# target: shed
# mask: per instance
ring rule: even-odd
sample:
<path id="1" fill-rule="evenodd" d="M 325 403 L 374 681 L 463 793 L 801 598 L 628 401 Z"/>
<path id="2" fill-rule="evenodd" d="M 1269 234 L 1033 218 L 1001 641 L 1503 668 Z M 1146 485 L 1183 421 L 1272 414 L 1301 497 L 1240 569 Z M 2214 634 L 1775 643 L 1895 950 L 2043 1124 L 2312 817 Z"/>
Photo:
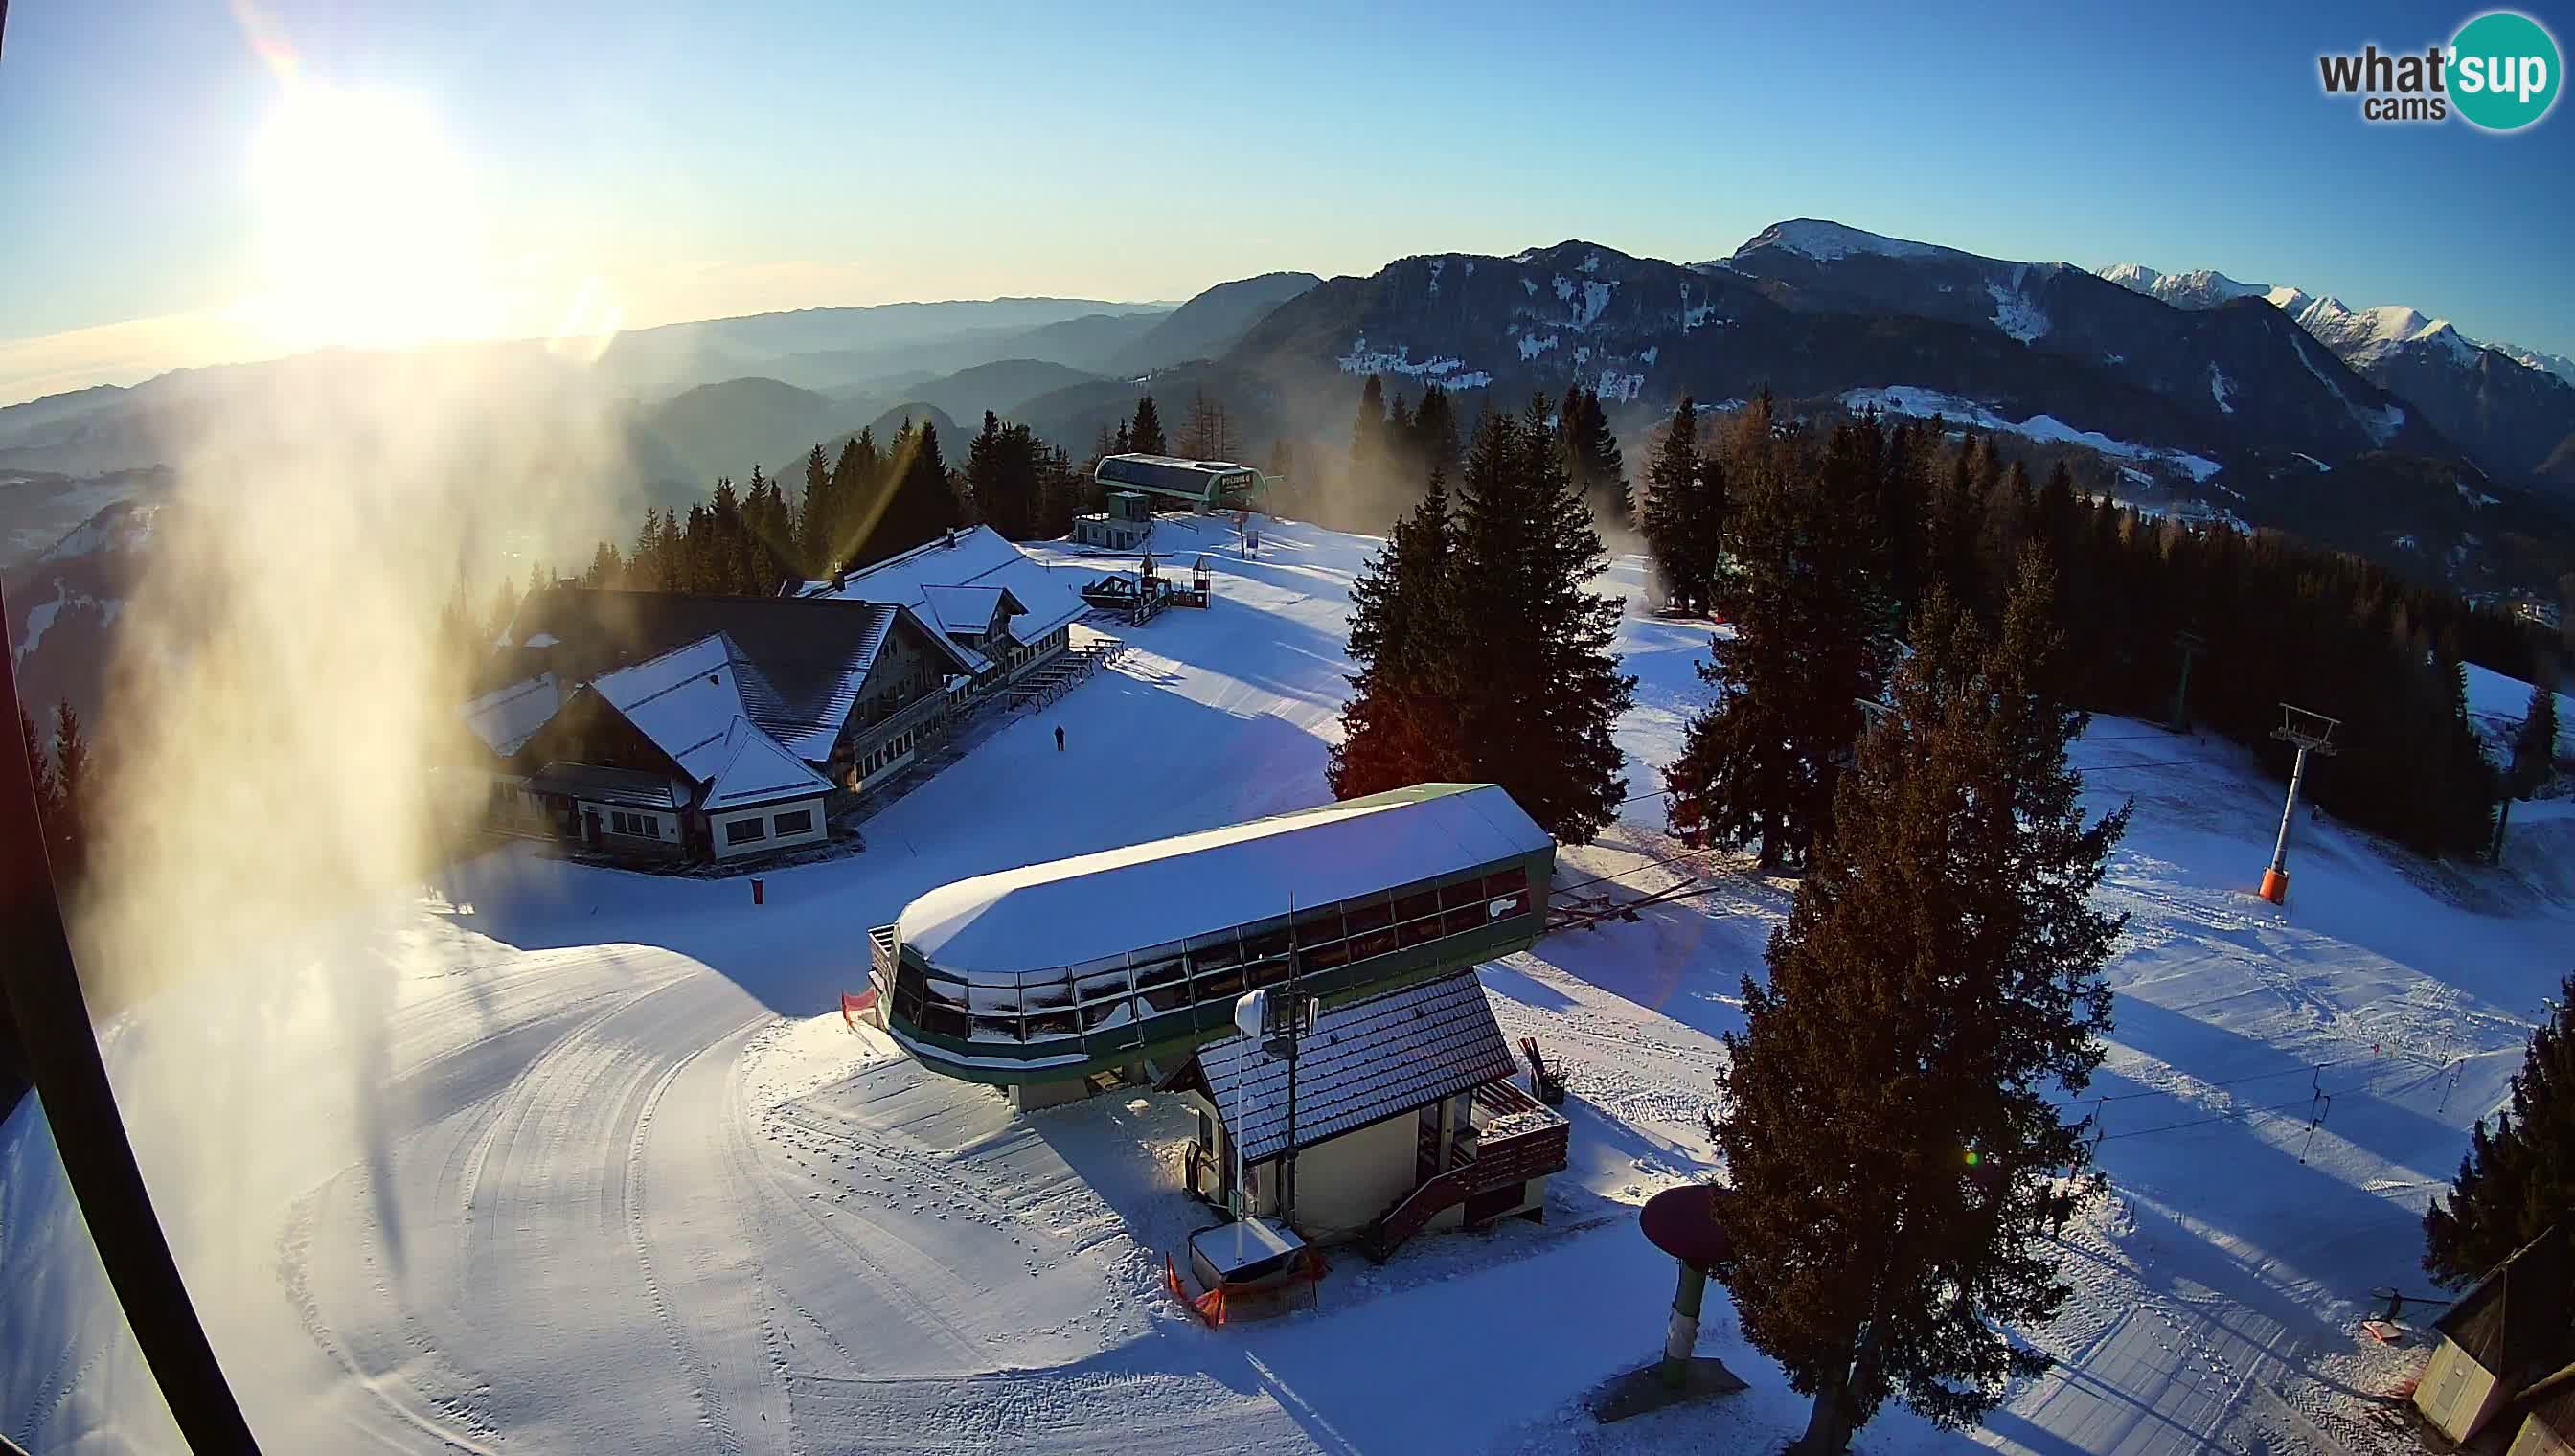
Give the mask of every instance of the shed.
<path id="1" fill-rule="evenodd" d="M 2575 1451 L 2575 1364 L 2568 1364 L 2526 1390 L 2512 1404 L 2498 1427 L 2510 1428 L 2515 1417 L 2519 1424 L 2505 1456 L 2568 1456 Z"/>
<path id="2" fill-rule="evenodd" d="M 2414 1406 L 2451 1442 L 2466 1443 L 2481 1435 L 2514 1400 L 2575 1358 L 2575 1324 L 2570 1324 L 2569 1279 L 2575 1273 L 2563 1225 L 2554 1225 L 2492 1269 L 2432 1326 L 2441 1338 L 2414 1391 Z"/>

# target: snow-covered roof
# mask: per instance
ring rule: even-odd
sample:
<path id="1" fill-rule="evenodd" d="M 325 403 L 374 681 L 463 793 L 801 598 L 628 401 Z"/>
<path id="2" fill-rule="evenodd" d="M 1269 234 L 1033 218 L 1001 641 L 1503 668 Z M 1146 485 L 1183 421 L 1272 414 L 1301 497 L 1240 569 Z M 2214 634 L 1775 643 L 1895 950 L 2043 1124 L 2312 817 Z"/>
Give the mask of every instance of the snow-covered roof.
<path id="1" fill-rule="evenodd" d="M 709 782 L 700 807 L 710 811 L 829 794 L 833 785 L 746 719 L 736 719 L 727 730 L 722 762 Z"/>
<path id="2" fill-rule="evenodd" d="M 728 736 L 735 720 L 748 719 L 731 641 L 718 633 L 650 660 L 600 676 L 589 686 L 625 716 L 696 782 L 707 783 L 726 762 Z"/>
<path id="3" fill-rule="evenodd" d="M 576 763 L 555 762 L 546 765 L 528 780 L 528 787 L 539 792 L 555 793 L 598 802 L 633 807 L 673 810 L 687 807 L 693 791 L 689 785 L 661 774 Z"/>
<path id="4" fill-rule="evenodd" d="M 1000 586 L 978 587 L 934 586 L 923 588 L 927 618 L 946 633 L 981 634 L 988 630 L 996 611 L 1010 594 Z"/>
<path id="5" fill-rule="evenodd" d="M 1300 1044 L 1296 1072 L 1296 1147 L 1302 1148 L 1515 1073 L 1515 1063 L 1475 973 L 1468 969 L 1323 1012 Z M 1199 1048 L 1193 1063 L 1171 1080 L 1203 1087 L 1250 1162 L 1258 1162 L 1288 1150 L 1288 1063 L 1249 1038 L 1238 1035 Z"/>
<path id="6" fill-rule="evenodd" d="M 840 583 L 807 583 L 797 594 L 800 598 L 884 603 L 909 608 L 928 621 L 937 617 L 928 600 L 928 590 L 935 587 L 1005 588 L 1023 609 L 1009 624 L 1010 634 L 1022 644 L 1033 643 L 1082 616 L 1087 609 L 1077 593 L 990 528 L 977 525 L 843 577 Z"/>
<path id="7" fill-rule="evenodd" d="M 989 664 L 922 620 L 917 607 L 881 603 L 560 588 L 530 597 L 513 626 L 533 645 L 543 636 L 560 641 L 541 661 L 570 680 L 636 665 L 721 634 L 731 642 L 746 717 L 811 763 L 827 759 L 884 645 L 911 617 L 914 630 L 948 657 L 960 675 L 981 674 Z"/>
<path id="8" fill-rule="evenodd" d="M 1426 784 L 1198 832 L 969 878 L 935 889 L 908 904 L 897 921 L 902 942 L 951 973 L 1007 975 L 1072 964 L 1284 915 L 1290 905 L 1313 907 L 1550 848 L 1552 840 L 1500 787 L 1490 784 Z"/>
<path id="9" fill-rule="evenodd" d="M 1303 1247 L 1303 1240 L 1291 1229 L 1266 1218 L 1245 1218 L 1199 1231 L 1191 1235 L 1191 1247 L 1220 1278 L 1231 1279 L 1248 1271 L 1267 1266 Z"/>
<path id="10" fill-rule="evenodd" d="M 469 728 L 497 754 L 512 755 L 552 719 L 561 704 L 556 683 L 552 675 L 540 675 L 497 690 L 467 704 L 461 712 Z"/>

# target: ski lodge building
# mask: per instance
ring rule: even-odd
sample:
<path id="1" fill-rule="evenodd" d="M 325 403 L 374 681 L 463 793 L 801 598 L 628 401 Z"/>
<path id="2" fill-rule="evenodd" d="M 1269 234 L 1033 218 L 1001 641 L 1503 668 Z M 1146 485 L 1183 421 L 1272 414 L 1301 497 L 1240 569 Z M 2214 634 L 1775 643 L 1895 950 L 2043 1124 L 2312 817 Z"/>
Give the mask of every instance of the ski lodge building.
<path id="1" fill-rule="evenodd" d="M 987 526 L 950 532 L 943 538 L 829 582 L 805 583 L 789 589 L 794 600 L 860 602 L 900 607 L 939 631 L 973 664 L 971 691 L 979 697 L 1005 686 L 1068 650 L 1070 625 L 1088 610 L 1075 590 Z"/>
<path id="2" fill-rule="evenodd" d="M 725 859 L 815 844 L 829 838 L 829 817 L 948 739 L 966 709 L 1067 650 L 1069 624 L 1086 610 L 1078 595 L 993 532 L 978 528 L 797 596 L 743 597 L 553 587 L 528 598 L 496 653 L 502 687 L 465 706 L 462 719 L 484 747 L 491 820 L 506 830 L 568 838 L 602 854 L 637 861 Z"/>
<path id="3" fill-rule="evenodd" d="M 1117 1083 L 1151 1083 L 1191 1098 L 1202 1119 L 1188 1174 L 1194 1193 L 1228 1202 L 1237 1142 L 1242 1146 L 1246 1211 L 1287 1214 L 1318 1240 L 1394 1241 L 1432 1222 L 1480 1221 L 1543 1209 L 1544 1176 L 1565 1166 L 1565 1121 L 1509 1083 L 1516 1068 L 1472 967 L 1533 943 L 1541 932 L 1554 843 L 1497 785 L 1425 784 L 1181 836 L 969 878 L 922 895 L 873 935 L 877 1003 L 889 1033 L 932 1071 L 1005 1087 L 1022 1109 L 1050 1106 Z M 1287 1062 L 1236 1028 L 1237 1000 L 1262 986 L 1289 1002 L 1320 1004 L 1297 1064 L 1291 1120 Z M 1291 1151 L 1298 1162 L 1291 1190 L 1281 1183 Z"/>

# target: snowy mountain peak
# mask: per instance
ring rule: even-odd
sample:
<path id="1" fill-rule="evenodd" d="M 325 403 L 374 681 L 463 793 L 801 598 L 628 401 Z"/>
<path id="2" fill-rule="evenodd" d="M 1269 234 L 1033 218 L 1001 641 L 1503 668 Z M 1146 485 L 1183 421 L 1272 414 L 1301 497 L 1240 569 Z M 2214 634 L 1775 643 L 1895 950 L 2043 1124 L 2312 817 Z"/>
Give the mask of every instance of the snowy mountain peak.
<path id="1" fill-rule="evenodd" d="M 2306 295 L 2293 288 L 2240 282 L 2211 269 L 2170 275 L 2135 263 L 2118 263 L 2096 270 L 2099 278 L 2179 308 L 2198 310 L 2209 309 L 2238 298 L 2259 297 L 2291 313 L 2306 303 Z"/>
<path id="2" fill-rule="evenodd" d="M 2296 323 L 2344 358 L 2381 352 L 2439 331 L 2447 331 L 2455 338 L 2465 342 L 2447 321 L 2428 318 L 2415 309 L 2400 305 L 2382 306 L 2354 311 L 2329 296 L 2315 300 L 2296 315 Z"/>
<path id="3" fill-rule="evenodd" d="M 1898 258 L 1926 257 L 1951 252 L 1936 246 L 1874 234 L 1826 220 L 1798 219 L 1775 224 L 1759 233 L 1736 250 L 1735 258 L 1762 248 L 1776 248 L 1819 261 L 1830 261 L 1855 254 L 1868 254 Z"/>
<path id="4" fill-rule="evenodd" d="M 2575 385 L 2575 359 L 2504 343 L 2498 343 L 2490 346 L 2516 362 L 2530 368 L 2550 373 L 2571 385 Z"/>

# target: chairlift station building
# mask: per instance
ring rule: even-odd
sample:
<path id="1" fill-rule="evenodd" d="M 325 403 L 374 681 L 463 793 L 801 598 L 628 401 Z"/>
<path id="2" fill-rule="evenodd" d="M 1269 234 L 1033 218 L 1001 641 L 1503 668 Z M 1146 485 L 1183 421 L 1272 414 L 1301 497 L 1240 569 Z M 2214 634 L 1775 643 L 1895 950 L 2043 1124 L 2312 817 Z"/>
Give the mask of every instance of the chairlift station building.
<path id="1" fill-rule="evenodd" d="M 1236 1001 L 1254 987 L 1323 1007 L 1305 1047 L 1292 1149 L 1304 1156 L 1297 1197 L 1318 1237 L 1341 1237 L 1379 1226 L 1391 1200 L 1427 1187 L 1429 1207 L 1403 1233 L 1474 1199 L 1463 1216 L 1478 1220 L 1541 1206 L 1544 1175 L 1564 1166 L 1564 1122 L 1508 1083 L 1515 1068 L 1472 967 L 1533 944 L 1542 932 L 1554 842 L 1500 787 L 1490 784 L 1423 784 L 1195 833 L 961 880 L 924 895 L 874 934 L 874 981 L 888 1032 L 931 1070 L 1005 1088 L 1024 1109 L 1073 1100 L 1110 1081 L 1154 1082 L 1195 1098 L 1203 1133 L 1191 1156 L 1191 1188 L 1214 1201 L 1231 1189 L 1232 1138 L 1246 1144 L 1248 1212 L 1276 1209 L 1279 1162 L 1289 1153 L 1285 1070 L 1235 1027 Z M 1490 1179 L 1463 1174 L 1487 1126 L 1512 1154 L 1484 1160 Z"/>

